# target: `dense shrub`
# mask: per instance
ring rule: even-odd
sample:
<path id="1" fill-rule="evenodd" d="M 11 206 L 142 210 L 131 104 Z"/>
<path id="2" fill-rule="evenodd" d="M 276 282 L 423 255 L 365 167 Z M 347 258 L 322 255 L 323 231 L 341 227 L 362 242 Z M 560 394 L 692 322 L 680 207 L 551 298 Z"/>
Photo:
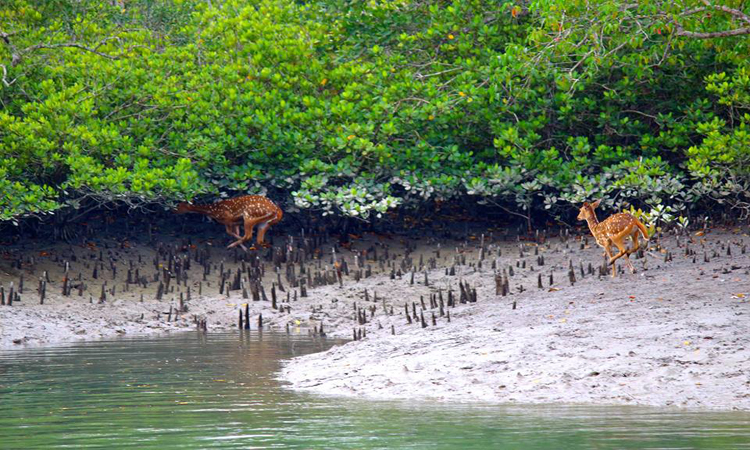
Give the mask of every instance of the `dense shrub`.
<path id="1" fill-rule="evenodd" d="M 53 212 L 59 208 L 116 202 L 134 206 L 187 199 L 272 191 L 297 207 L 373 220 L 392 208 L 413 209 L 435 201 L 467 197 L 528 217 L 532 210 L 561 216 L 583 200 L 602 196 L 610 207 L 668 208 L 677 215 L 723 203 L 748 212 L 750 179 L 750 81 L 746 37 L 724 32 L 739 29 L 748 8 L 737 1 L 721 10 L 696 1 L 623 3 L 616 1 L 405 1 L 177 0 L 96 2 L 92 0 L 10 0 L 0 5 L 0 103 L 0 221 Z"/>

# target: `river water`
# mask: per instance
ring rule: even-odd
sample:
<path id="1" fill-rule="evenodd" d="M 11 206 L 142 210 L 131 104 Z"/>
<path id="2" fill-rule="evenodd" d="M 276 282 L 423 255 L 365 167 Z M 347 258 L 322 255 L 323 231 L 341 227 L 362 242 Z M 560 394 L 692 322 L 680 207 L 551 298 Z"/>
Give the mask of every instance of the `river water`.
<path id="1" fill-rule="evenodd" d="M 148 338 L 133 338 L 70 344 L 62 346 L 0 351 L 0 449 L 57 448 L 266 448 L 397 449 L 401 448 L 518 449 L 750 449 L 750 414 L 738 412 L 715 412 L 629 407 L 555 406 L 513 406 L 473 404 L 443 404 L 428 402 L 377 402 L 294 393 L 273 377 L 284 359 L 324 349 L 341 342 L 275 333 L 246 333 L 204 334 L 195 332 Z"/>

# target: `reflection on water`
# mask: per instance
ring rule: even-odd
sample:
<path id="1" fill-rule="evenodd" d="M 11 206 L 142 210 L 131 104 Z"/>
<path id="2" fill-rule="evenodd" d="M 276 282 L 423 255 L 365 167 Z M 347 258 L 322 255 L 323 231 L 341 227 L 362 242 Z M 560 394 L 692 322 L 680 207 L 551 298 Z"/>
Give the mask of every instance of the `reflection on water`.
<path id="1" fill-rule="evenodd" d="M 337 342 L 267 333 L 192 334 L 83 343 L 68 346 L 0 352 L 0 448 L 125 448 L 358 448 L 565 449 L 584 448 L 607 449 L 731 449 L 750 448 L 750 414 L 612 407 L 450 405 L 416 402 L 373 402 L 297 394 L 279 386 L 273 377 L 282 359 L 325 349 Z"/>

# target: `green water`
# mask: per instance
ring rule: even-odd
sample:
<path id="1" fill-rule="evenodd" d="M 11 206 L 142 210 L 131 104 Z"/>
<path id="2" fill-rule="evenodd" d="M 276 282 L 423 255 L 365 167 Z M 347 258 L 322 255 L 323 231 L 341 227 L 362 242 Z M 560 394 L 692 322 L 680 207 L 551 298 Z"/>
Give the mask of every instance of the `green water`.
<path id="1" fill-rule="evenodd" d="M 0 448 L 275 448 L 396 449 L 400 448 L 521 449 L 733 449 L 750 448 L 750 414 L 639 408 L 599 407 L 448 405 L 425 402 L 373 402 L 299 394 L 284 388 L 272 378 L 282 359 L 324 349 L 335 343 L 271 333 L 184 334 L 165 337 L 92 342 L 65 346 L 0 352 Z"/>

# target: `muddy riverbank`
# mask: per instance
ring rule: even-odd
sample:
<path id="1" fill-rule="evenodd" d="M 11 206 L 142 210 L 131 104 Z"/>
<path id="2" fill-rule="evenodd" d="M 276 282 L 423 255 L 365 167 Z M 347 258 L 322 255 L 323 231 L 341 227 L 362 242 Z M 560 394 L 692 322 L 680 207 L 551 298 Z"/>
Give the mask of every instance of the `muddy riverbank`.
<path id="1" fill-rule="evenodd" d="M 0 272 L 6 303 L 12 283 L 16 293 L 23 275 L 22 301 L 0 307 L 0 346 L 5 348 L 125 335 L 193 330 L 204 320 L 209 331 L 237 329 L 241 313 L 252 329 L 263 328 L 299 333 L 323 332 L 329 336 L 363 338 L 329 350 L 289 361 L 280 376 L 294 388 L 330 395 L 349 395 L 376 398 L 412 398 L 456 401 L 606 403 L 750 410 L 750 326 L 745 318 L 750 312 L 750 257 L 746 229 L 715 230 L 703 236 L 669 237 L 653 242 L 642 258 L 633 260 L 639 272 L 613 278 L 600 274 L 601 252 L 584 236 L 541 236 L 537 242 L 524 241 L 499 230 L 484 229 L 454 237 L 375 235 L 352 236 L 350 242 L 312 237 L 277 238 L 275 247 L 247 254 L 223 249 L 225 237 L 195 235 L 190 240 L 170 235 L 148 240 L 83 240 L 79 243 L 50 245 L 41 250 L 30 245 L 5 247 Z M 39 289 L 44 284 L 43 305 Z"/>

